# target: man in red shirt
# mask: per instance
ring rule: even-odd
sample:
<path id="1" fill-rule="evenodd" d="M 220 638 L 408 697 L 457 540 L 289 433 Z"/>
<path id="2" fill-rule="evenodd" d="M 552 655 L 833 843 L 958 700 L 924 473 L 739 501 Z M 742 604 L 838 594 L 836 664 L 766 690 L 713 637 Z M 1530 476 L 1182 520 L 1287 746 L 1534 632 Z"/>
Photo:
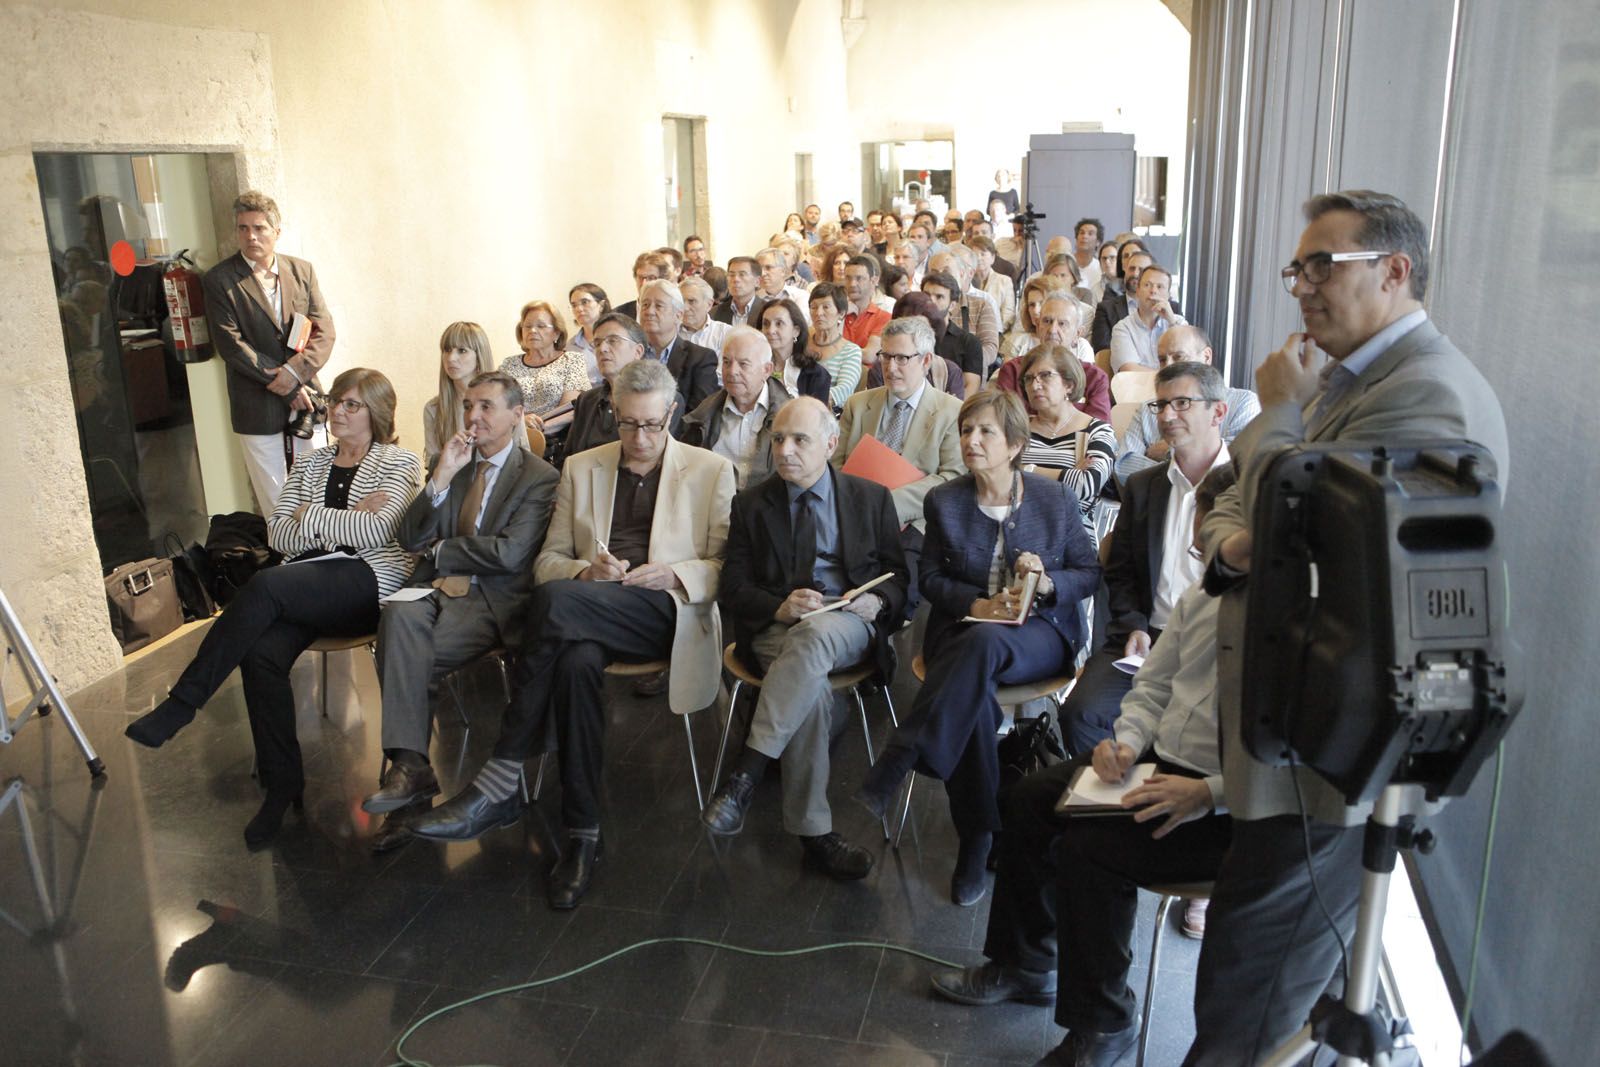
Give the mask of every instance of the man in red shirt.
<path id="1" fill-rule="evenodd" d="M 845 286 L 849 307 L 844 320 L 843 337 L 861 348 L 864 367 L 877 363 L 882 333 L 892 316 L 873 302 L 878 274 L 878 261 L 871 255 L 860 254 L 849 257 L 844 268 Z"/>

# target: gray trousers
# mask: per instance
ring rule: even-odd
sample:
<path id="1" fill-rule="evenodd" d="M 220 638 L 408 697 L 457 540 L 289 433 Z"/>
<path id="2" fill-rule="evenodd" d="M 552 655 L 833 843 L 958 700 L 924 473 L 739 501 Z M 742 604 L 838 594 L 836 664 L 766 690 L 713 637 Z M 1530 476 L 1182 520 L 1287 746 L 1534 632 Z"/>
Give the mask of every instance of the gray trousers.
<path id="1" fill-rule="evenodd" d="M 430 715 L 429 686 L 436 679 L 470 663 L 502 643 L 502 635 L 480 587 L 473 584 L 466 596 L 451 598 L 438 591 L 420 600 L 383 604 L 377 633 L 376 658 L 382 694 L 381 744 L 385 750 L 404 749 L 427 755 L 429 747 Z"/>
<path id="2" fill-rule="evenodd" d="M 783 823 L 789 833 L 814 837 L 831 832 L 831 813 L 826 794 L 830 770 L 829 748 L 833 701 L 828 673 L 859 664 L 872 648 L 874 626 L 842 609 L 789 625 L 776 622 L 755 636 L 752 649 L 765 675 L 746 744 L 762 754 L 782 761 Z"/>

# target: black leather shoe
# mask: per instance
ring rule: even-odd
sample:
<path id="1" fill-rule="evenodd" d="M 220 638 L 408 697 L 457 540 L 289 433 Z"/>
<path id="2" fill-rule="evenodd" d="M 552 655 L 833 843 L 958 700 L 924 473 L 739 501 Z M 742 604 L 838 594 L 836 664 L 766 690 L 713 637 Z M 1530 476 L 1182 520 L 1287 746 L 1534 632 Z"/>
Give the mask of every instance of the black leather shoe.
<path id="1" fill-rule="evenodd" d="M 385 771 L 380 782 L 380 789 L 363 800 L 361 809 L 372 814 L 384 814 L 404 808 L 418 801 L 436 796 L 440 791 L 435 773 L 430 765 L 409 766 L 396 761 L 391 763 Z"/>
<path id="2" fill-rule="evenodd" d="M 938 971 L 930 978 L 935 992 L 947 1000 L 971 1006 L 989 1006 L 1009 1001 L 1040 1005 L 1054 1004 L 1056 997 L 1056 976 L 1054 972 L 1035 973 L 990 962 L 974 967 Z"/>
<path id="3" fill-rule="evenodd" d="M 520 795 L 515 791 L 503 801 L 493 801 L 474 786 L 469 786 L 466 790 L 411 822 L 410 831 L 416 836 L 441 840 L 471 840 L 492 829 L 512 825 L 520 819 L 524 806 Z"/>
<path id="4" fill-rule="evenodd" d="M 411 828 L 412 823 L 431 809 L 431 801 L 423 799 L 387 814 L 370 842 L 370 848 L 375 853 L 382 853 L 402 847 L 414 838 Z"/>
<path id="5" fill-rule="evenodd" d="M 597 838 L 571 836 L 568 841 L 560 859 L 551 870 L 547 884 L 547 902 L 551 908 L 559 910 L 573 910 L 588 888 L 595 868 L 603 852 L 603 841 Z"/>
<path id="6" fill-rule="evenodd" d="M 748 775 L 741 772 L 734 772 L 710 799 L 701 815 L 701 821 L 714 834 L 729 836 L 738 834 L 742 829 L 755 785 L 754 780 Z"/>
<path id="7" fill-rule="evenodd" d="M 1114 1067 L 1136 1046 L 1140 1028 L 1136 1025 L 1111 1033 L 1099 1033 L 1087 1031 L 1069 1031 L 1065 1039 L 1037 1063 L 1036 1067 Z"/>
<path id="8" fill-rule="evenodd" d="M 871 871 L 874 861 L 872 855 L 865 849 L 851 844 L 835 831 L 821 836 L 801 838 L 805 859 L 831 877 L 840 880 L 857 880 L 863 878 Z"/>

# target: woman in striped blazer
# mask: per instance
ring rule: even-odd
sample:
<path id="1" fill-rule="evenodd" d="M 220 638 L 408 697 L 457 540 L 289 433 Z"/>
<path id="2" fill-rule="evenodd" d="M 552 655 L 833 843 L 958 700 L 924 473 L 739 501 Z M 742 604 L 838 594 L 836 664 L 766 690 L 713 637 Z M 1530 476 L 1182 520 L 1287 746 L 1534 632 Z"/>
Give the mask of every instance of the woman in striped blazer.
<path id="1" fill-rule="evenodd" d="M 261 847 L 276 835 L 289 806 L 300 807 L 304 781 L 289 673 L 297 657 L 317 638 L 356 636 L 376 632 L 379 598 L 397 590 L 409 576 L 413 562 L 394 540 L 395 529 L 421 483 L 418 457 L 394 444 L 395 393 L 390 382 L 380 371 L 357 368 L 340 374 L 330 393 L 329 430 L 338 443 L 300 457 L 291 470 L 268 523 L 269 543 L 287 562 L 256 573 L 212 625 L 193 660 L 162 704 L 127 727 L 126 736 L 149 747 L 158 747 L 189 723 L 235 667 L 240 668 L 265 801 L 243 832 L 248 846 Z"/>

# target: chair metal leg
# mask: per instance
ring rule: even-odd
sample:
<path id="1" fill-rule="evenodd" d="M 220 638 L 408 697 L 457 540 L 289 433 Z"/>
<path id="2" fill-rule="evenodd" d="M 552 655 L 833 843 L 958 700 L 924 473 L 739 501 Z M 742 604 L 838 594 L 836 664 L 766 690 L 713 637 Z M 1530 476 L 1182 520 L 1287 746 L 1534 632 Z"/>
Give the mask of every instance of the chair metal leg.
<path id="1" fill-rule="evenodd" d="M 685 727 L 691 773 L 693 781 L 697 803 L 697 810 L 705 810 L 705 799 L 699 774 L 691 720 L 693 713 L 687 713 L 682 716 Z"/>
<path id="2" fill-rule="evenodd" d="M 524 804 L 531 804 L 530 793 L 527 782 L 525 763 L 519 766 L 518 785 Z M 538 793 L 537 783 L 532 794 L 532 799 L 537 799 Z M 540 774 L 541 780 L 543 771 L 543 755 L 541 755 Z"/>
<path id="3" fill-rule="evenodd" d="M 892 727 L 895 729 L 899 729 L 899 723 L 889 686 L 885 685 L 882 690 Z"/>
<path id="4" fill-rule="evenodd" d="M 470 722 L 461 697 L 459 676 L 459 672 L 454 672 L 446 677 L 445 682 L 446 687 L 450 694 L 457 709 L 459 719 L 463 727 L 470 730 Z"/>
<path id="5" fill-rule="evenodd" d="M 1145 993 L 1141 1013 L 1141 1028 L 1138 1041 L 1137 1067 L 1144 1067 L 1160 953 L 1162 939 L 1171 905 L 1178 898 L 1164 895 L 1158 904 L 1152 936 L 1152 945 Z"/>
<path id="6" fill-rule="evenodd" d="M 522 781 L 525 800 L 530 798 L 530 802 L 539 800 L 546 771 L 546 765 L 550 754 L 548 751 L 540 754 L 535 780 L 531 792 L 531 800 L 527 790 L 525 772 L 522 777 Z"/>
<path id="7" fill-rule="evenodd" d="M 722 769 L 724 763 L 726 746 L 731 730 L 731 722 L 740 692 L 744 683 L 740 679 L 735 679 L 731 692 L 712 777 L 709 788 L 714 793 L 718 786 Z"/>
<path id="8" fill-rule="evenodd" d="M 897 829 L 893 839 L 893 846 L 895 850 L 899 848 L 908 819 L 916 776 L 914 771 L 907 776 L 904 800 Z"/>
<path id="9" fill-rule="evenodd" d="M 512 689 L 509 674 L 508 660 L 510 653 L 495 656 L 499 669 L 506 702 L 510 702 L 512 695 Z"/>
<path id="10" fill-rule="evenodd" d="M 876 762 L 876 755 L 874 749 L 864 701 L 858 685 L 851 692 L 857 707 L 863 731 L 867 753 L 869 765 Z"/>
<path id="11" fill-rule="evenodd" d="M 321 684 L 321 689 L 320 693 L 322 716 L 325 720 L 329 718 L 329 703 L 328 686 L 329 680 L 328 651 L 320 652 Z"/>

